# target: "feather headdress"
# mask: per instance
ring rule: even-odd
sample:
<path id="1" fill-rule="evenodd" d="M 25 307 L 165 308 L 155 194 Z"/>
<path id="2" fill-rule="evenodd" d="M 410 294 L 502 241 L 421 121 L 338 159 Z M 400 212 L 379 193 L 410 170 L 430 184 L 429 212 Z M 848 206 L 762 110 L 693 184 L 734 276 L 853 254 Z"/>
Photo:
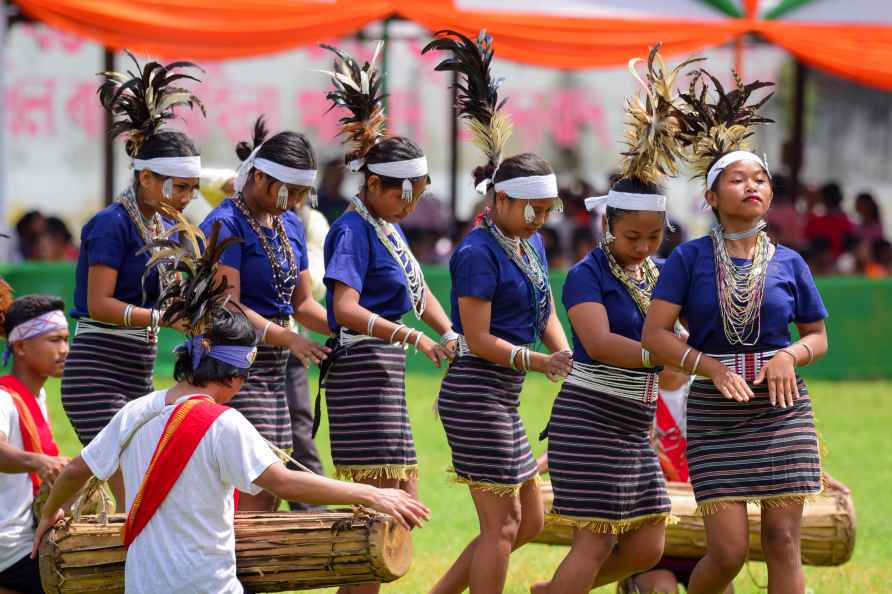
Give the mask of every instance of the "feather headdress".
<path id="1" fill-rule="evenodd" d="M 757 101 L 749 103 L 754 91 L 774 85 L 770 82 L 756 81 L 745 84 L 734 71 L 735 88 L 727 93 L 717 78 L 702 68 L 693 74 L 687 93 L 680 93 L 682 108 L 677 113 L 682 139 L 688 150 L 687 157 L 691 163 L 695 177 L 706 179 L 712 164 L 724 154 L 737 150 L 749 150 L 749 139 L 754 133 L 755 126 L 764 123 L 773 123 L 771 119 L 759 116 L 758 111 L 774 94 L 769 94 Z M 714 93 L 709 92 L 710 82 L 714 88 Z"/>
<path id="2" fill-rule="evenodd" d="M 229 246 L 242 240 L 236 236 L 220 240 L 220 221 L 215 222 L 208 237 L 197 227 L 189 222 L 180 212 L 165 205 L 162 212 L 165 216 L 177 222 L 161 236 L 147 244 L 139 253 L 152 253 L 142 279 L 144 283 L 151 272 L 157 268 L 163 274 L 165 266 L 175 273 L 173 280 L 166 285 L 158 300 L 158 307 L 164 311 L 163 321 L 167 324 L 174 324 L 181 321 L 185 323 L 187 336 L 195 336 L 203 333 L 210 324 L 214 312 L 228 302 L 227 291 L 228 284 L 225 278 L 214 281 L 220 257 Z"/>
<path id="3" fill-rule="evenodd" d="M 661 45 L 657 44 L 651 48 L 646 62 L 647 70 L 643 80 L 635 67 L 645 59 L 635 58 L 629 61 L 629 70 L 642 86 L 644 94 L 636 94 L 626 102 L 627 125 L 624 142 L 629 149 L 622 153 L 624 157 L 621 168 L 621 177 L 635 179 L 647 185 L 656 185 L 662 177 L 677 175 L 679 161 L 683 159 L 684 149 L 680 136 L 680 123 L 677 116 L 680 105 L 679 95 L 673 88 L 676 80 L 682 69 L 692 63 L 703 60 L 703 58 L 690 58 L 669 71 L 659 51 Z"/>
<path id="4" fill-rule="evenodd" d="M 111 71 L 100 73 L 105 79 L 98 89 L 99 99 L 104 108 L 112 114 L 115 120 L 108 132 L 113 137 L 127 134 L 125 149 L 129 156 L 135 157 L 142 143 L 160 130 L 166 121 L 175 117 L 174 108 L 178 106 L 198 107 L 204 116 L 206 110 L 200 99 L 187 89 L 178 85 L 178 81 L 190 80 L 200 82 L 199 78 L 179 71 L 188 68 L 202 69 L 192 62 L 179 61 L 164 65 L 153 60 L 141 67 L 135 57 L 125 50 L 136 66 L 135 72 L 129 70 L 125 73 Z"/>
<path id="5" fill-rule="evenodd" d="M 505 78 L 495 78 L 491 71 L 493 52 L 492 38 L 483 28 L 474 41 L 453 30 L 440 30 L 435 33 L 436 38 L 423 48 L 422 54 L 432 50 L 452 51 L 453 57 L 443 60 L 434 70 L 456 72 L 463 76 L 463 81 L 456 82 L 457 98 L 456 107 L 461 118 L 465 119 L 472 134 L 473 143 L 481 150 L 494 167 L 498 167 L 505 146 L 512 133 L 513 126 L 509 114 L 501 110 L 508 99 L 499 100 L 498 91 Z"/>
<path id="6" fill-rule="evenodd" d="M 343 142 L 351 144 L 350 159 L 364 157 L 372 147 L 385 136 L 385 121 L 381 77 L 376 64 L 383 44 L 379 43 L 371 60 L 361 65 L 358 61 L 344 51 L 329 45 L 320 46 L 336 54 L 332 71 L 321 71 L 330 76 L 335 88 L 327 93 L 326 97 L 331 103 L 330 110 L 336 107 L 344 107 L 349 113 L 339 120 L 341 127 L 339 135 L 344 137 Z"/>

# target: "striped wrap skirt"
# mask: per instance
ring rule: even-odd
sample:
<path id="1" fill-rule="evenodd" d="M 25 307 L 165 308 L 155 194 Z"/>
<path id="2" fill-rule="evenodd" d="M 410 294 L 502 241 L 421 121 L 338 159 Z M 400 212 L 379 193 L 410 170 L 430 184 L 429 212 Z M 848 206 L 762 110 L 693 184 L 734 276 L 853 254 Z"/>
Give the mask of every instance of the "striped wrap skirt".
<path id="1" fill-rule="evenodd" d="M 442 383 L 437 404 L 437 408 L 451 449 L 453 468 L 458 482 L 502 496 L 516 496 L 524 483 L 536 477 L 538 468 L 518 409 L 525 373 L 487 361 L 472 354 L 461 354 L 453 361 Z"/>
<path id="2" fill-rule="evenodd" d="M 688 457 L 690 476 L 699 510 L 706 514 L 718 511 L 728 502 L 745 502 L 769 505 L 804 501 L 820 492 L 822 488 L 820 452 L 808 390 L 803 380 L 797 377 L 799 397 L 790 408 L 775 407 L 770 404 L 767 385 L 749 385 L 756 397 L 745 403 L 726 399 L 709 380 L 699 379 L 692 383 L 687 403 Z"/>
<path id="3" fill-rule="evenodd" d="M 407 480 L 417 476 L 418 465 L 405 395 L 405 373 L 406 353 L 402 348 L 374 338 L 367 338 L 339 348 L 333 355 L 333 359 L 325 380 L 325 400 L 328 414 L 331 454 L 338 477 L 358 481 L 370 479 L 390 479 Z"/>
<path id="4" fill-rule="evenodd" d="M 292 441 L 290 415 L 285 390 L 285 377 L 289 351 L 285 348 L 266 345 L 258 345 L 257 354 L 247 379 L 239 392 L 227 404 L 242 413 L 264 438 L 279 448 L 288 451 L 292 450 Z"/>
<path id="5" fill-rule="evenodd" d="M 554 403 L 548 427 L 548 462 L 554 497 L 550 520 L 557 523 L 590 530 L 600 534 L 620 534 L 635 530 L 648 523 L 668 523 L 671 507 L 664 476 L 650 438 L 656 410 L 656 402 L 614 395 L 577 383 L 566 380 Z"/>
<path id="6" fill-rule="evenodd" d="M 63 407 L 81 443 L 85 446 L 105 427 L 115 414 L 129 402 L 154 391 L 153 374 L 157 350 L 157 341 L 147 328 L 125 328 L 88 319 L 82 317 L 78 322 L 76 330 L 65 365 L 61 383 L 61 396 Z"/>

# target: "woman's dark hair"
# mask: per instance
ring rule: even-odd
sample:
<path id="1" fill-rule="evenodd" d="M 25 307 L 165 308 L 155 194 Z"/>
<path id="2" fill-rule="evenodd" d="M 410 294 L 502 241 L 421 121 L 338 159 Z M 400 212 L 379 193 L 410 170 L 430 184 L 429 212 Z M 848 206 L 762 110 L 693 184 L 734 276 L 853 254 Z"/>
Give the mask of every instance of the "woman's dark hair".
<path id="1" fill-rule="evenodd" d="M 625 193 L 652 194 L 662 194 L 660 188 L 654 184 L 645 183 L 635 178 L 624 177 L 618 180 L 612 185 L 612 190 Z M 638 211 L 607 206 L 605 214 L 607 220 L 608 230 L 612 232 L 615 222 L 624 216 L 638 212 Z M 663 215 L 665 219 L 665 213 Z"/>
<path id="2" fill-rule="evenodd" d="M 479 184 L 484 180 L 492 177 L 494 183 L 519 177 L 539 176 L 553 174 L 554 172 L 550 164 L 544 158 L 532 153 L 522 153 L 503 160 L 496 171 L 495 165 L 491 162 L 484 166 L 477 167 L 473 173 L 475 186 Z M 496 176 L 493 179 L 493 171 Z"/>
<path id="3" fill-rule="evenodd" d="M 266 159 L 287 167 L 297 169 L 314 170 L 318 167 L 314 151 L 309 141 L 303 134 L 290 131 L 280 132 L 268 138 L 269 134 L 264 117 L 260 115 L 255 122 L 251 141 L 243 141 L 238 143 L 235 150 L 240 161 L 245 161 L 257 146 L 262 146 L 255 157 Z M 274 180 L 268 175 L 267 191 Z"/>
<path id="4" fill-rule="evenodd" d="M 46 218 L 47 233 L 59 239 L 65 243 L 71 243 L 73 237 L 64 221 L 59 218 L 54 216 L 51 216 Z"/>
<path id="5" fill-rule="evenodd" d="M 63 300 L 56 296 L 40 294 L 36 295 L 26 295 L 14 300 L 5 312 L 0 311 L 0 321 L 4 335 L 8 336 L 16 326 L 31 320 L 46 313 L 57 310 L 64 310 L 65 306 Z"/>
<path id="6" fill-rule="evenodd" d="M 861 192 L 856 197 L 856 207 L 860 209 L 862 205 L 869 211 L 868 217 L 869 221 L 879 221 L 880 217 L 880 212 L 878 203 L 872 194 L 868 192 Z"/>
<path id="7" fill-rule="evenodd" d="M 402 186 L 403 179 L 380 175 L 370 171 L 366 165 L 416 159 L 424 156 L 423 150 L 418 145 L 408 138 L 400 136 L 387 138 L 374 145 L 365 156 L 365 164 L 359 171 L 365 174 L 366 180 L 371 175 L 377 176 L 381 181 L 382 186 L 387 189 L 398 188 Z M 347 155 L 344 160 L 348 162 L 353 159 L 352 155 Z M 414 178 L 410 181 L 414 182 L 422 178 Z"/>
<path id="8" fill-rule="evenodd" d="M 192 370 L 192 355 L 183 351 L 177 353 L 174 370 L 175 381 L 186 381 L 195 386 L 203 387 L 210 383 L 217 383 L 227 385 L 234 379 L 247 377 L 251 369 L 241 369 L 207 356 L 202 360 L 197 369 Z M 204 338 L 212 345 L 232 345 L 251 346 L 256 344 L 256 331 L 242 311 L 219 308 L 214 314 L 211 326 L 204 334 Z"/>
<path id="9" fill-rule="evenodd" d="M 844 198 L 842 190 L 839 184 L 835 182 L 830 182 L 823 185 L 820 189 L 820 194 L 824 205 L 828 208 L 835 209 L 839 208 Z"/>

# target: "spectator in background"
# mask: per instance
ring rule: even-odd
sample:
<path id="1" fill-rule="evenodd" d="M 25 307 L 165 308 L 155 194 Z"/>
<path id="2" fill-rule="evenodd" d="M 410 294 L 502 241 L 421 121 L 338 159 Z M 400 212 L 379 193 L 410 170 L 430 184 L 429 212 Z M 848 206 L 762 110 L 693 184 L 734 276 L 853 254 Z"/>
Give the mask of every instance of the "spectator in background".
<path id="1" fill-rule="evenodd" d="M 35 253 L 37 245 L 41 235 L 46 231 L 46 218 L 38 211 L 29 211 L 22 216 L 16 223 L 16 232 L 18 240 L 18 248 L 19 254 L 23 260 L 28 260 L 35 259 Z"/>
<path id="2" fill-rule="evenodd" d="M 449 218 L 444 209 L 443 204 L 439 197 L 428 191 L 417 201 L 414 209 L 400 224 L 409 241 L 411 251 L 421 263 L 428 264 L 445 263 L 450 255 L 451 249 L 446 249 L 445 253 L 441 253 L 440 240 L 446 236 L 449 230 Z"/>
<path id="3" fill-rule="evenodd" d="M 572 262 L 575 263 L 581 260 L 591 251 L 596 247 L 596 240 L 592 228 L 587 227 L 580 227 L 574 230 L 572 235 L 571 242 Z"/>
<path id="4" fill-rule="evenodd" d="M 822 237 L 818 237 L 810 242 L 803 255 L 813 275 L 817 276 L 822 275 L 831 275 L 836 272 L 835 265 L 835 258 L 832 249 L 832 245 L 829 239 Z"/>
<path id="5" fill-rule="evenodd" d="M 79 255 L 79 249 L 73 244 L 73 237 L 66 224 L 63 220 L 54 216 L 46 218 L 46 235 L 49 236 L 52 246 L 53 260 L 76 261 Z"/>
<path id="6" fill-rule="evenodd" d="M 668 229 L 664 236 L 664 240 L 657 253 L 657 258 L 662 259 L 667 259 L 676 246 L 686 241 L 686 234 L 682 226 L 676 220 L 668 220 Z"/>
<path id="7" fill-rule="evenodd" d="M 776 242 L 795 250 L 800 250 L 804 245 L 804 222 L 802 214 L 797 208 L 794 200 L 789 191 L 789 187 L 786 178 L 780 175 L 775 175 L 772 181 L 774 189 L 774 196 L 771 207 L 765 217 L 768 224 L 768 233 Z"/>
<path id="8" fill-rule="evenodd" d="M 862 192 L 857 195 L 855 202 L 855 209 L 859 218 L 858 232 L 860 239 L 871 243 L 884 238 L 883 226 L 879 206 L 872 194 L 866 192 Z"/>
<path id="9" fill-rule="evenodd" d="M 341 190 L 345 177 L 345 166 L 340 159 L 335 158 L 326 162 L 323 167 L 317 193 L 318 200 L 317 209 L 331 222 L 338 218 L 346 209 L 348 204 L 347 197 L 343 195 Z"/>
<path id="10" fill-rule="evenodd" d="M 884 239 L 876 239 L 870 245 L 870 259 L 864 266 L 863 274 L 870 278 L 883 278 L 892 274 L 892 243 Z"/>
<path id="11" fill-rule="evenodd" d="M 854 233 L 855 227 L 846 213 L 842 210 L 843 194 L 839 185 L 833 181 L 822 186 L 820 193 L 821 201 L 820 208 L 816 207 L 813 212 L 809 213 L 805 228 L 805 239 L 811 243 L 818 239 L 823 239 L 829 242 L 831 255 L 834 260 L 842 254 L 845 246 L 846 237 Z"/>
<path id="12" fill-rule="evenodd" d="M 543 226 L 539 229 L 539 233 L 542 239 L 548 265 L 550 269 L 560 269 L 564 270 L 568 267 L 567 262 L 558 232 L 552 227 Z"/>

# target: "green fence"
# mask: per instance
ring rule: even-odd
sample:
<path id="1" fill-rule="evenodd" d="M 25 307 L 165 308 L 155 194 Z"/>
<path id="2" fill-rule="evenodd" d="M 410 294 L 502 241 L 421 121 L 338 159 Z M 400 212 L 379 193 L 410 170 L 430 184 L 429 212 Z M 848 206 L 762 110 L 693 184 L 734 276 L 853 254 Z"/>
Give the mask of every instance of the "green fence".
<path id="1" fill-rule="evenodd" d="M 827 379 L 892 379 L 892 365 L 887 358 L 892 341 L 892 279 L 877 280 L 851 277 L 818 278 L 818 284 L 830 314 L 828 329 L 830 340 L 830 352 L 826 358 L 802 372 L 808 377 Z M 70 308 L 74 290 L 74 266 L 69 263 L 27 263 L 0 266 L 0 273 L 13 287 L 18 295 L 33 293 L 46 293 L 62 296 Z M 176 332 L 164 329 L 160 339 L 157 373 L 170 376 L 172 368 L 172 348 L 183 339 Z M 430 266 L 425 269 L 426 278 L 431 288 L 447 309 L 450 286 L 448 268 L 437 266 Z M 421 355 L 409 355 L 409 370 L 440 373 Z M 554 273 L 551 280 L 555 295 L 560 296 L 564 273 Z M 567 329 L 566 312 L 559 306 L 559 312 Z M 410 313 L 405 319 L 414 326 L 418 324 Z"/>

